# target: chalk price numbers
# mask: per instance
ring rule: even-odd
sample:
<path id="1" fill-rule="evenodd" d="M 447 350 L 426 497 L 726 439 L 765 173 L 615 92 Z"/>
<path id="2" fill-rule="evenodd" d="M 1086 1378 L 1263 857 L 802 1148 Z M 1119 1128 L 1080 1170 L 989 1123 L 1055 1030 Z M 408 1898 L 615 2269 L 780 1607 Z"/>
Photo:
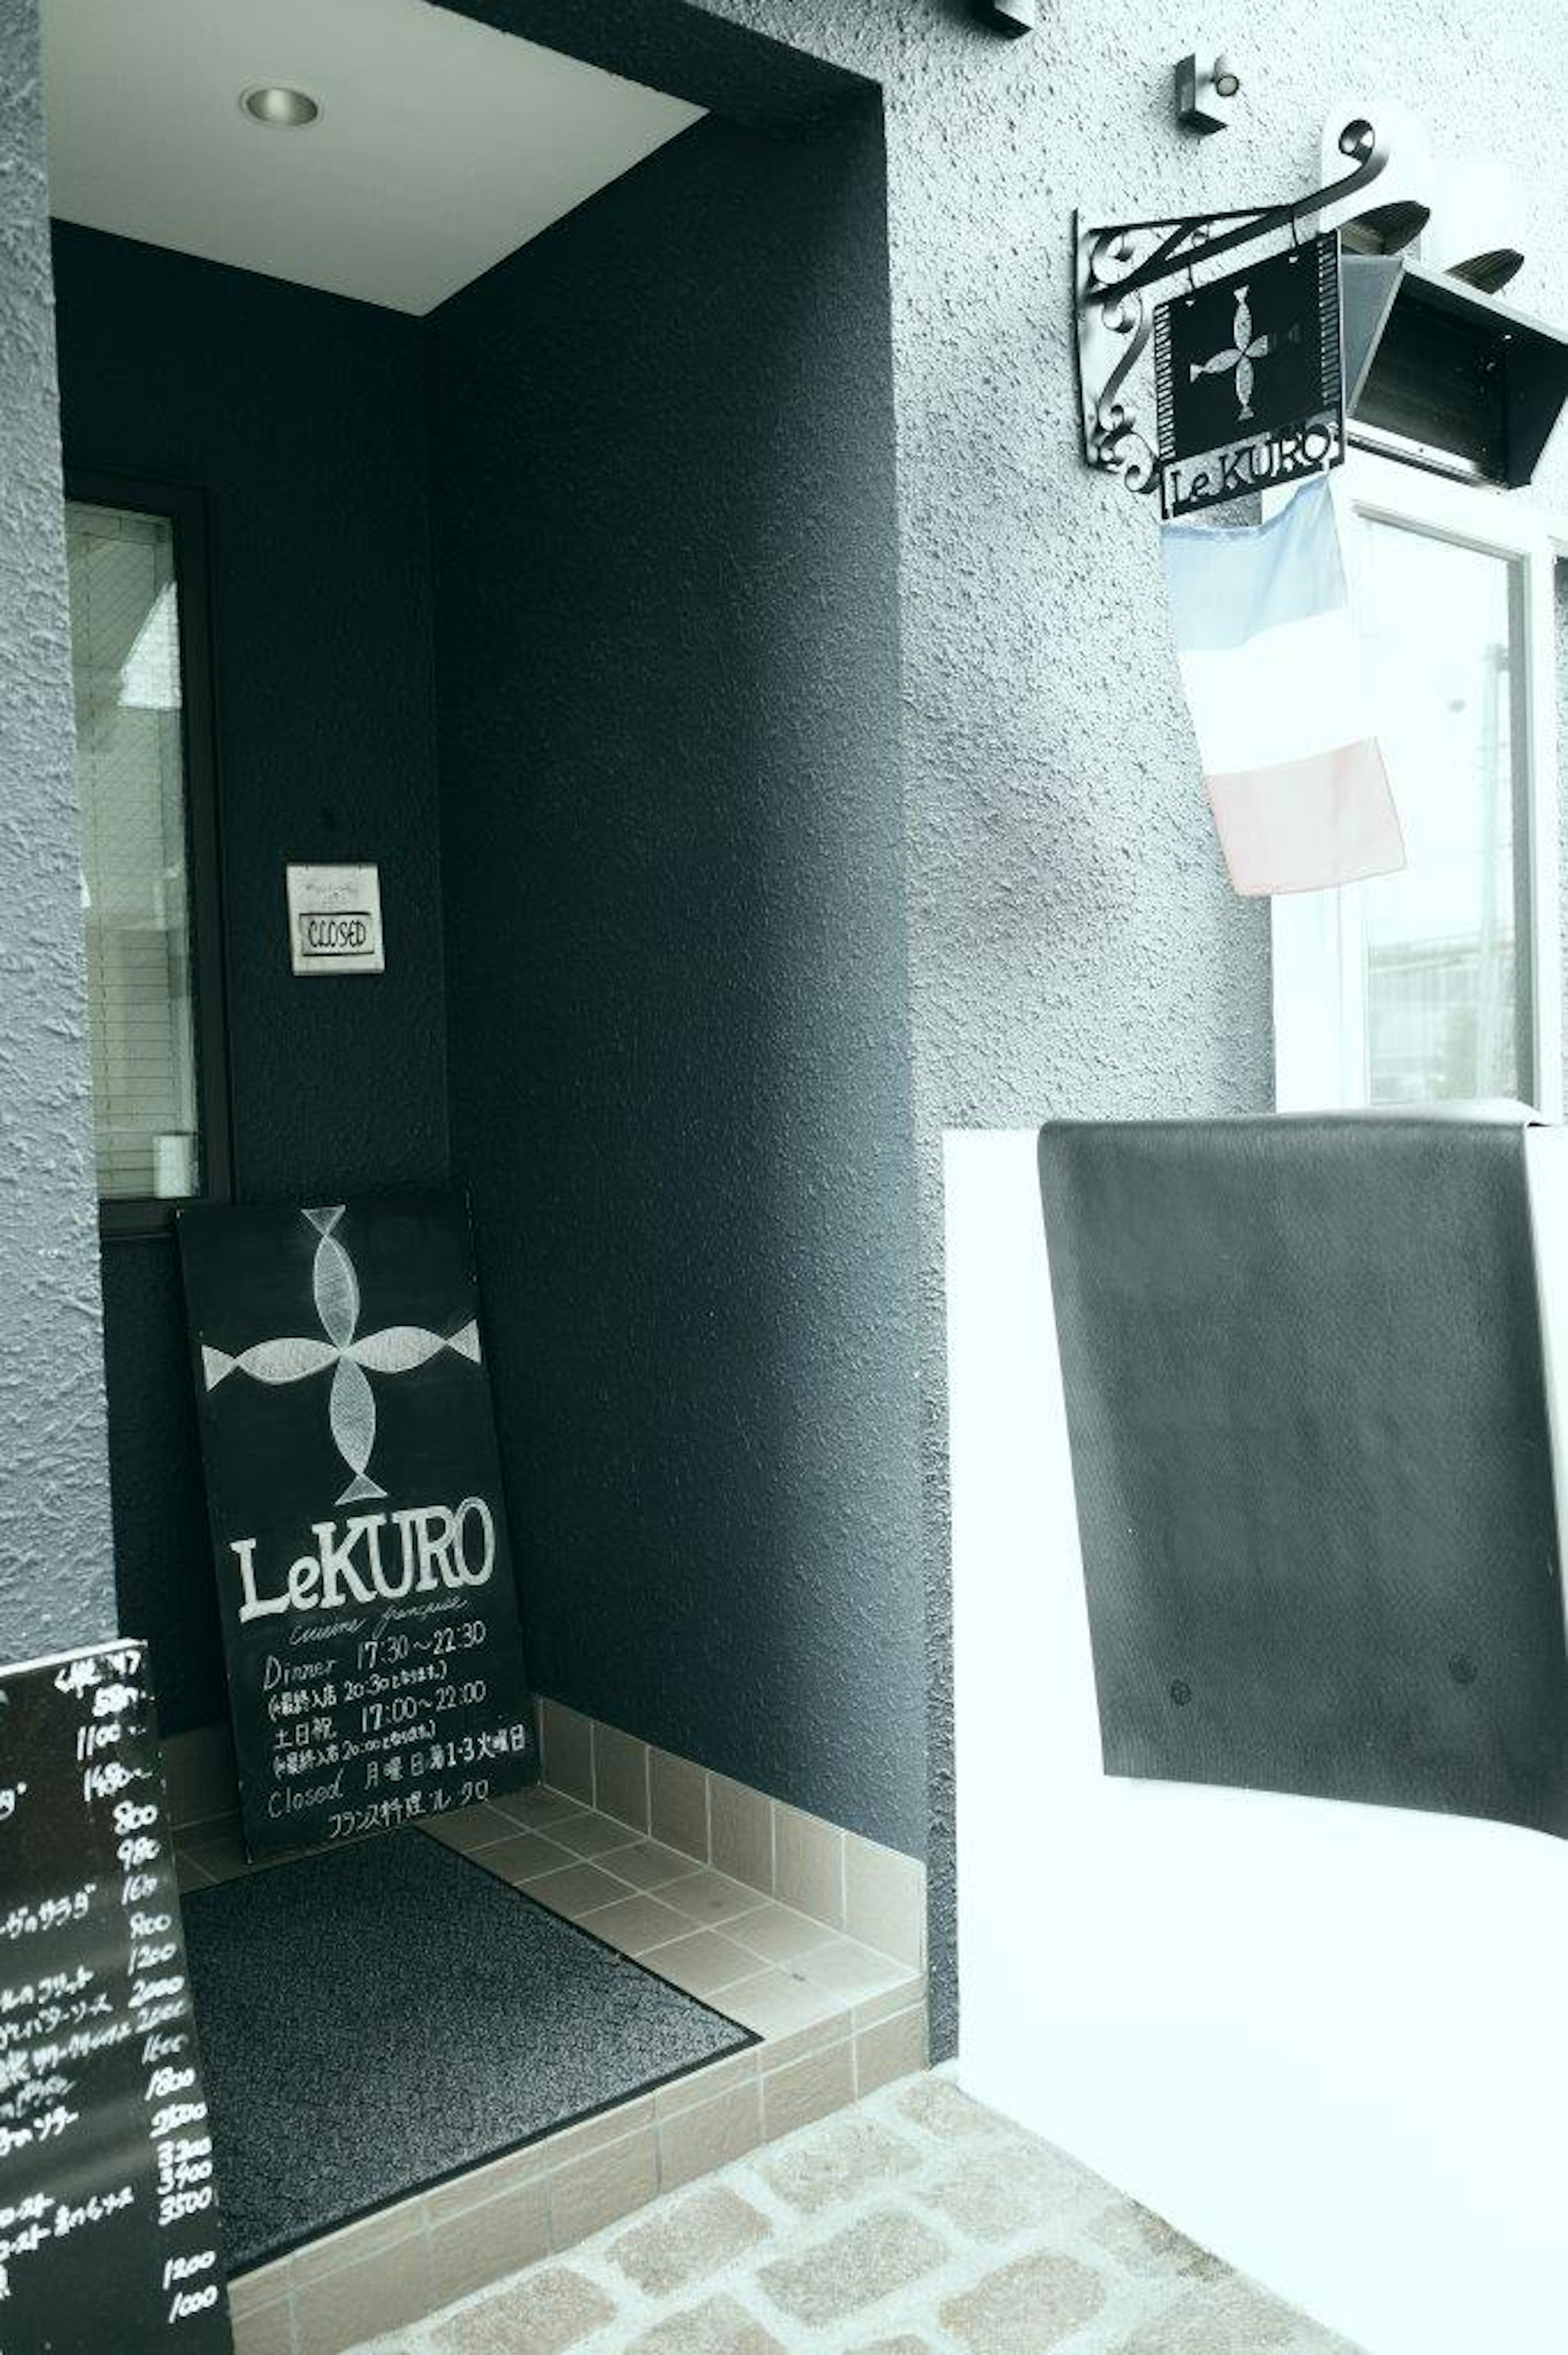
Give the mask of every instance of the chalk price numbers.
<path id="1" fill-rule="evenodd" d="M 212 2141 L 192 2020 L 175 1873 L 164 1818 L 161 1771 L 150 1724 L 143 1647 L 122 1644 L 0 1673 L 0 2355 L 82 2355 L 103 2349 L 111 2315 L 117 2355 L 175 2350 L 185 2355 L 228 2355 L 232 2346 L 218 2245 Z"/>

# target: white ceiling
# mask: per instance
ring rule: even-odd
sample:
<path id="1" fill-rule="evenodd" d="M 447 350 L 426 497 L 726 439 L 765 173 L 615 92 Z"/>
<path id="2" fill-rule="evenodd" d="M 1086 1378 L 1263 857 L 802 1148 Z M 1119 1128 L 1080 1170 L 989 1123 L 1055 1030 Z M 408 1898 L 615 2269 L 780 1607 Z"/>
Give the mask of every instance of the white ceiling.
<path id="1" fill-rule="evenodd" d="M 72 221 L 421 315 L 697 119 L 699 109 L 417 0 L 43 0 L 52 210 Z M 323 103 L 322 119 L 303 130 L 261 127 L 239 109 L 241 91 L 269 82 L 303 88 Z"/>

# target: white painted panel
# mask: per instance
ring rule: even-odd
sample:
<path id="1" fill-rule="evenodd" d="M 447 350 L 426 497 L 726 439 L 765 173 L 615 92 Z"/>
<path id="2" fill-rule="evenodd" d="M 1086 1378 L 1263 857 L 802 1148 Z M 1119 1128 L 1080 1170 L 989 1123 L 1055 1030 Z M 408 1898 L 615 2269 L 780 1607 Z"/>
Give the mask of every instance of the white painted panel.
<path id="1" fill-rule="evenodd" d="M 67 220 L 421 315 L 697 119 L 700 109 L 419 0 L 43 0 L 51 209 Z M 320 122 L 302 130 L 260 127 L 239 110 L 242 91 L 272 83 L 304 89 L 323 105 Z"/>
<path id="2" fill-rule="evenodd" d="M 1558 1841 L 1494 1824 L 1245 1792 L 1112 1781 L 1103 1774 L 1033 1134 L 957 1134 L 946 1140 L 959 1810 L 961 2076 L 970 2090 L 1066 2147 L 1230 2260 L 1377 2355 L 1542 2355 L 1563 2344 L 1568 2268 L 1561 2157 L 1568 2084 L 1563 1977 L 1568 1949 L 1568 1852 Z M 1533 1187 L 1538 1216 L 1563 1194 L 1559 1180 Z M 1568 1253 L 1555 1253 L 1552 1284 L 1568 1283 Z"/>

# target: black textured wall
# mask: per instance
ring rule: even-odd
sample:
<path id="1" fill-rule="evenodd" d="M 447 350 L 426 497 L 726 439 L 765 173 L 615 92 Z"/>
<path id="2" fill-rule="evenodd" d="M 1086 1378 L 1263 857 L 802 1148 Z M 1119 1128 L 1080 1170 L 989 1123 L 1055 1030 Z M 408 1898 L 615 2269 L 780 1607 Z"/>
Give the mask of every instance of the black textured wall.
<path id="1" fill-rule="evenodd" d="M 431 325 L 431 434 L 454 1154 L 473 1189 L 532 1668 L 545 1691 L 906 1849 L 924 1847 L 924 1728 L 904 847 L 899 779 L 894 449 L 881 122 L 864 110 L 820 133 L 768 137 L 716 120 L 699 124 L 442 309 Z"/>
<path id="2" fill-rule="evenodd" d="M 236 1190 L 251 1199 L 443 1178 L 447 1167 L 441 945 L 420 324 L 396 314 L 73 227 L 56 225 L 55 259 L 64 442 L 68 464 L 198 485 L 208 501 Z M 221 1718 L 226 1701 L 177 1270 L 172 1239 L 110 1241 L 104 1249 L 103 1284 L 115 1549 L 122 1627 L 151 1638 L 162 1716 L 170 1732 Z M 287 860 L 379 860 L 389 960 L 385 976 L 298 981 L 290 973 L 283 886 Z"/>
<path id="3" fill-rule="evenodd" d="M 33 9 L 0 8 L 0 1658 L 25 1658 L 115 1633 L 112 1564 L 105 1466 L 104 1406 L 77 809 L 37 31 Z"/>

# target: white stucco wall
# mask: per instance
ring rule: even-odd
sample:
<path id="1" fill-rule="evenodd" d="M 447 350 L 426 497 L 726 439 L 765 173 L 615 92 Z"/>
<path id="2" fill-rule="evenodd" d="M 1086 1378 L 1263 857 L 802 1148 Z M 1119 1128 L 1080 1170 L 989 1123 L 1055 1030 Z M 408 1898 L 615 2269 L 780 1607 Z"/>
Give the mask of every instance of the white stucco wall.
<path id="1" fill-rule="evenodd" d="M 1567 2271 L 1562 2220 L 1561 2122 L 1568 2099 L 1561 1959 L 1568 1948 L 1568 1851 L 1559 1840 L 1497 1823 L 1234 1789 L 1114 1780 L 1101 1773 L 1098 1720 L 1033 1132 L 951 1135 L 946 1151 L 953 1497 L 962 2081 L 1373 2355 L 1543 2354 L 1561 2344 Z M 1558 1350 L 1568 1325 L 1562 1220 L 1568 1132 L 1531 1135 L 1557 1215 L 1536 1263 Z"/>

